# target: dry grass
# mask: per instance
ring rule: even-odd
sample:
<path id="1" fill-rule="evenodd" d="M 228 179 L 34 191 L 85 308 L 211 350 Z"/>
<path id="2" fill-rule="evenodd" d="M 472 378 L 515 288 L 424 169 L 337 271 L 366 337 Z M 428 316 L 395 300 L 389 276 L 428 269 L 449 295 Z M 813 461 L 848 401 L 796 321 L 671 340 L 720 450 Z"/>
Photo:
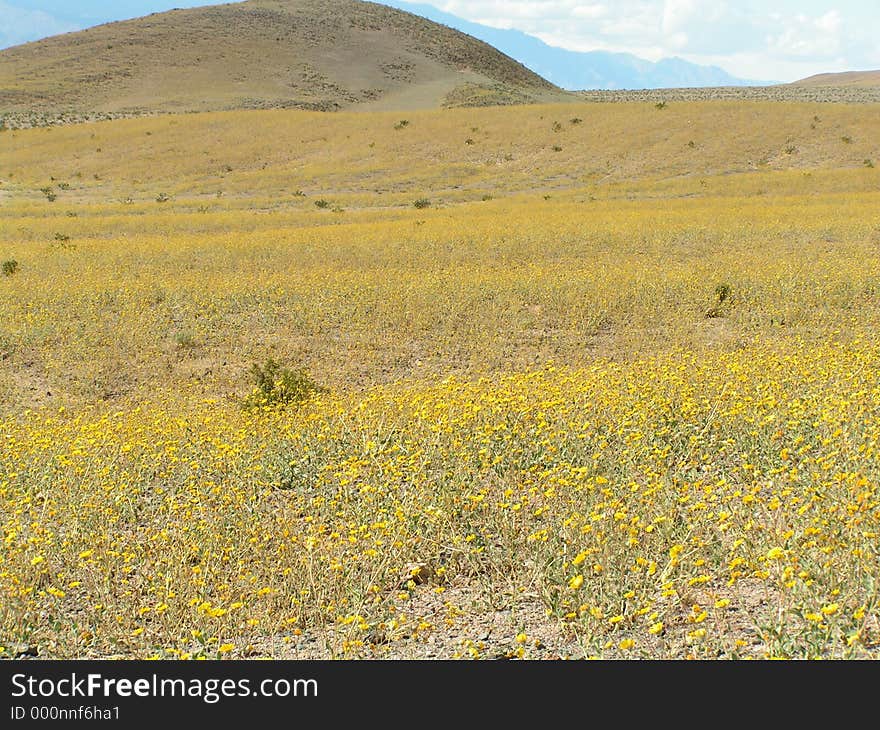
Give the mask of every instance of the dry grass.
<path id="1" fill-rule="evenodd" d="M 879 158 L 876 112 L 869 106 L 713 102 L 709 103 L 578 105 L 435 111 L 401 114 L 262 112 L 191 115 L 3 132 L 0 260 L 20 263 L 0 284 L 0 652 L 13 656 L 31 648 L 43 657 L 420 657 L 877 657 L 880 409 L 878 171 L 862 161 Z M 271 357 L 328 388 L 296 406 L 246 407 L 251 367 Z"/>
<path id="2" fill-rule="evenodd" d="M 514 192 L 589 192 L 602 199 L 625 193 L 608 183 L 621 183 L 643 191 L 671 184 L 681 195 L 724 191 L 754 193 L 761 183 L 751 186 L 748 176 L 727 180 L 730 174 L 781 170 L 833 175 L 833 170 L 863 167 L 865 159 L 880 160 L 880 124 L 872 106 L 717 101 L 670 105 L 659 111 L 652 103 L 547 105 L 500 108 L 329 115 L 272 111 L 170 116 L 5 133 L 0 168 L 1 188 L 35 204 L 37 217 L 58 212 L 63 205 L 46 206 L 42 187 L 56 187 L 60 203 L 80 201 L 128 216 L 132 209 L 118 206 L 120 199 L 152 204 L 160 192 L 176 197 L 171 210 L 194 212 L 200 206 L 264 208 L 280 212 L 314 208 L 313 199 L 323 197 L 350 207 L 381 207 L 425 197 L 452 202 Z M 793 192 L 808 192 L 810 180 L 805 178 Z M 708 189 L 699 182 L 705 176 L 716 178 Z M 299 189 L 309 196 L 303 200 L 292 195 Z M 66 183 L 70 189 L 58 191 L 56 183 Z M 860 179 L 870 190 L 871 176 Z"/>

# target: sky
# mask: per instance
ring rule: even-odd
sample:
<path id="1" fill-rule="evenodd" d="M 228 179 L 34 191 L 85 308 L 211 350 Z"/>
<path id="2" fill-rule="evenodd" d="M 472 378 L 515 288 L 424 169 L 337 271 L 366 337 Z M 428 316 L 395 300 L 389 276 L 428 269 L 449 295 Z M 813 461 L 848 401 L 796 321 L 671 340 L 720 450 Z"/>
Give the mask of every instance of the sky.
<path id="1" fill-rule="evenodd" d="M 429 0 L 429 4 L 465 19 L 499 28 L 514 28 L 535 36 L 548 44 L 578 51 L 600 50 L 628 52 L 652 61 L 675 55 L 695 63 L 720 66 L 739 78 L 793 81 L 816 73 L 855 70 L 880 69 L 880 45 L 875 38 L 880 25 L 880 2 L 876 0 Z M 214 4 L 218 1 L 159 0 L 0 0 L 0 48 L 113 20 L 136 17 L 175 8 Z"/>

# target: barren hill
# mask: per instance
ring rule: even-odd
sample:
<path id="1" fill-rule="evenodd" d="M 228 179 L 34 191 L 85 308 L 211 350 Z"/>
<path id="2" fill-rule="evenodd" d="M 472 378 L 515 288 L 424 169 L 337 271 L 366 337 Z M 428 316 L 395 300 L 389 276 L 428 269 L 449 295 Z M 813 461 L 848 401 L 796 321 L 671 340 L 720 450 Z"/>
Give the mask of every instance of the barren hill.
<path id="1" fill-rule="evenodd" d="M 880 70 L 873 70 L 869 71 L 858 71 L 838 73 L 829 73 L 814 75 L 793 83 L 794 85 L 801 86 L 824 86 L 845 87 L 849 86 L 868 87 L 880 87 Z"/>
<path id="2" fill-rule="evenodd" d="M 279 107 L 330 110 L 364 105 L 368 108 L 402 109 L 544 101 L 562 98 L 565 93 L 498 50 L 465 34 L 402 11 L 360 0 L 249 0 L 245 2 L 172 11 L 104 25 L 0 51 L 0 113 L 113 114 Z"/>

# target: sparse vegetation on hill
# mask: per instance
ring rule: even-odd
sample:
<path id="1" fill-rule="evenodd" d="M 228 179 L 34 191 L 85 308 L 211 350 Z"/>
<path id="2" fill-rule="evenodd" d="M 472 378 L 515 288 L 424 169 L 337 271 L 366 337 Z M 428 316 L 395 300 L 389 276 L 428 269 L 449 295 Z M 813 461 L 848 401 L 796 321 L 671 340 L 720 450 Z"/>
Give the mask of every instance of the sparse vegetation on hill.
<path id="1" fill-rule="evenodd" d="M 819 74 L 795 82 L 795 86 L 816 87 L 863 87 L 880 89 L 880 70 L 871 70 L 869 71 L 860 71 Z"/>
<path id="2" fill-rule="evenodd" d="M 804 85 L 787 84 L 782 85 L 759 87 L 733 87 L 626 90 L 595 90 L 574 92 L 580 100 L 600 103 L 641 102 L 664 103 L 678 101 L 685 102 L 738 100 L 744 101 L 800 102 L 833 104 L 843 103 L 880 104 L 880 85 Z"/>
<path id="3" fill-rule="evenodd" d="M 452 29 L 386 6 L 357 0 L 249 0 L 245 2 L 170 11 L 128 21 L 112 23 L 0 51 L 0 114 L 31 115 L 36 119 L 65 117 L 76 119 L 95 114 L 113 115 L 234 109 L 289 108 L 329 111 L 364 105 L 374 108 L 438 108 L 461 88 L 486 87 L 498 96 L 523 101 L 545 101 L 564 98 L 566 94 L 493 47 Z"/>

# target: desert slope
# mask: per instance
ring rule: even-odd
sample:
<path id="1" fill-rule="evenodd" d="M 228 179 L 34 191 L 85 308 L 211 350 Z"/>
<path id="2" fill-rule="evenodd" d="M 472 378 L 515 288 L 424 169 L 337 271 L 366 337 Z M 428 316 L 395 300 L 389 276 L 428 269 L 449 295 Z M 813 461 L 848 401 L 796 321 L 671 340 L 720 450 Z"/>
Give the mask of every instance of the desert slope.
<path id="1" fill-rule="evenodd" d="M 355 0 L 251 0 L 239 3 L 170 11 L 128 21 L 112 23 L 11 48 L 0 53 L 0 112 L 137 113 L 276 107 L 333 110 L 369 103 L 381 109 L 385 99 L 395 108 L 429 108 L 442 106 L 553 100 L 563 95 L 556 87 L 490 46 L 467 35 L 416 16 L 381 5 Z"/>
<path id="2" fill-rule="evenodd" d="M 817 74 L 795 82 L 794 85 L 801 86 L 828 86 L 843 87 L 847 86 L 868 87 L 880 87 L 880 70 L 870 70 L 868 71 L 854 71 L 850 72 Z"/>

